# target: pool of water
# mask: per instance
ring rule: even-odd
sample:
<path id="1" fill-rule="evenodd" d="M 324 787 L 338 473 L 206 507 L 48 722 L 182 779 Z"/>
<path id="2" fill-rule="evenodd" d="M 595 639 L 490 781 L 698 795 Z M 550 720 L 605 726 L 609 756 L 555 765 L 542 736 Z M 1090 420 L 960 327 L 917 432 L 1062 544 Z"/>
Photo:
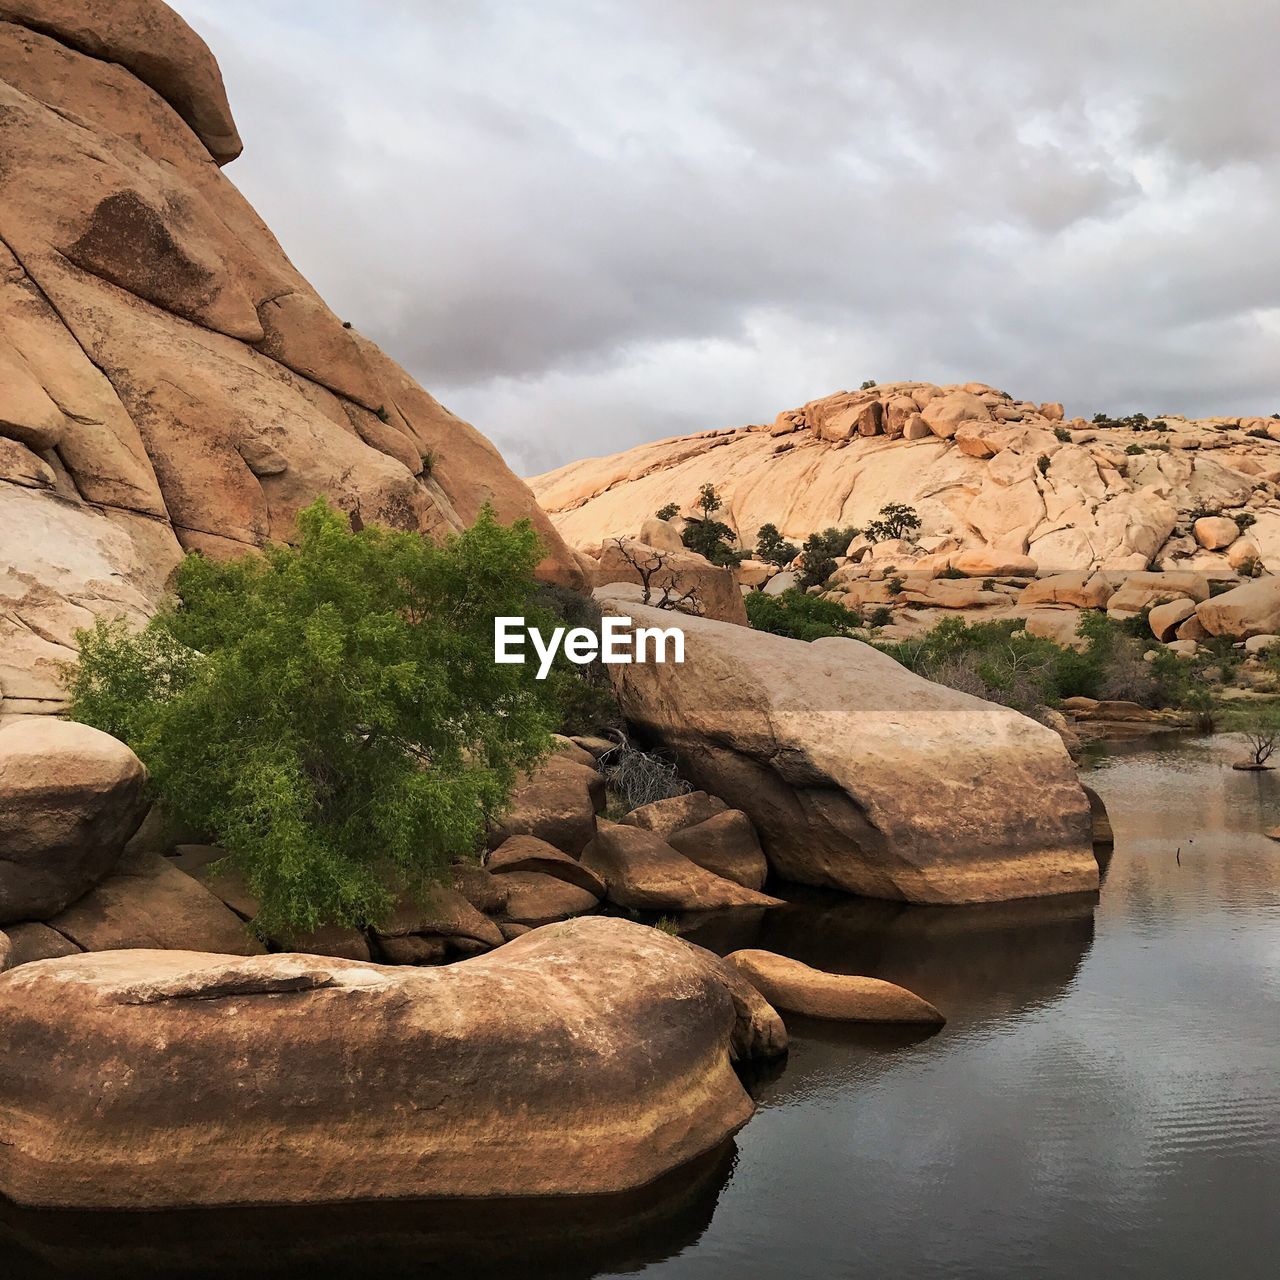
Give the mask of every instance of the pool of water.
<path id="1" fill-rule="evenodd" d="M 1117 838 L 1100 895 L 972 908 L 912 908 L 794 890 L 788 907 L 757 918 L 707 921 L 697 939 L 720 950 L 760 945 L 829 969 L 883 976 L 919 992 L 948 1014 L 947 1026 L 928 1034 L 789 1020 L 793 1049 L 784 1066 L 750 1080 L 761 1109 L 732 1144 L 638 1196 L 564 1204 L 360 1207 L 312 1211 L 74 1216 L 0 1210 L 0 1274 L 47 1278 L 368 1275 L 416 1277 L 440 1269 L 470 1276 L 816 1277 L 1270 1277 L 1280 1271 L 1280 846 L 1261 833 L 1280 822 L 1280 775 L 1232 772 L 1240 747 L 1229 739 L 1163 739 L 1094 750 L 1087 778 L 1108 804 Z"/>

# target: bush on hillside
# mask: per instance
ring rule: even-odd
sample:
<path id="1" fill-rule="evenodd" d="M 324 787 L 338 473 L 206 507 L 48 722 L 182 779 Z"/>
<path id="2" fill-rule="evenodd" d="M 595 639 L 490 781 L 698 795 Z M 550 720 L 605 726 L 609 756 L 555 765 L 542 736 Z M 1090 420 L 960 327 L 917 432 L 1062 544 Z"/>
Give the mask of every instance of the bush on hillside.
<path id="1" fill-rule="evenodd" d="M 811 534 L 802 547 L 802 570 L 799 584 L 801 588 L 823 585 L 836 570 L 836 558 L 844 556 L 851 542 L 860 535 L 861 530 L 852 527 L 846 528 L 829 527 L 825 530 Z"/>
<path id="2" fill-rule="evenodd" d="M 473 527 L 439 546 L 417 534 L 371 527 L 352 533 L 344 517 L 319 501 L 299 516 L 297 544 L 222 564 L 190 555 L 176 573 L 176 601 L 135 635 L 121 622 L 102 622 L 80 635 L 81 665 L 68 676 L 72 716 L 125 740 L 149 767 L 152 788 L 170 818 L 229 849 L 262 908 L 257 923 L 264 933 L 308 931 L 328 922 L 359 927 L 384 918 L 400 892 L 421 892 L 454 859 L 478 849 L 487 816 L 502 811 L 519 771 L 532 766 L 547 749 L 559 715 L 557 683 L 536 681 L 534 666 L 493 663 L 494 617 L 513 614 L 545 627 L 533 573 L 542 551 L 528 521 L 503 528 L 486 508 Z"/>
<path id="3" fill-rule="evenodd" d="M 772 522 L 761 525 L 757 533 L 755 554 L 756 558 L 783 568 L 788 567 L 800 552 L 794 544 L 784 540 L 776 526 Z"/>
<path id="4" fill-rule="evenodd" d="M 731 567 L 740 563 L 746 554 L 733 545 L 737 536 L 732 528 L 714 516 L 724 506 L 713 485 L 708 482 L 701 487 L 695 515 L 688 520 L 682 535 L 684 545 L 717 565 Z"/>
<path id="5" fill-rule="evenodd" d="M 805 641 L 835 636 L 850 636 L 863 626 L 863 620 L 859 614 L 838 603 L 792 589 L 773 596 L 754 591 L 745 600 L 749 621 L 754 629 Z"/>

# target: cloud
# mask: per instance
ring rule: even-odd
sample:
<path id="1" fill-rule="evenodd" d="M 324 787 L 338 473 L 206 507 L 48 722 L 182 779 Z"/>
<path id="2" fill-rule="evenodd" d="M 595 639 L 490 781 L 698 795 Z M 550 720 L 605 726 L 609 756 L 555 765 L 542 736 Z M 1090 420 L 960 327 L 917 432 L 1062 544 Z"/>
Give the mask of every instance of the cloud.
<path id="1" fill-rule="evenodd" d="M 1280 8 L 1272 2 L 1084 0 L 1066 10 L 1000 0 L 954 5 L 915 0 L 889 5 L 832 0 L 652 0 L 429 1 L 177 0 L 220 57 L 247 151 L 230 172 L 335 309 L 375 337 L 437 395 L 482 427 L 526 473 L 675 432 L 755 420 L 866 378 L 980 379 L 1079 411 L 1268 412 L 1280 407 L 1275 341 L 1280 313 L 1280 257 L 1274 250 L 1273 212 L 1280 197 L 1280 117 L 1270 100 L 1280 41 Z"/>

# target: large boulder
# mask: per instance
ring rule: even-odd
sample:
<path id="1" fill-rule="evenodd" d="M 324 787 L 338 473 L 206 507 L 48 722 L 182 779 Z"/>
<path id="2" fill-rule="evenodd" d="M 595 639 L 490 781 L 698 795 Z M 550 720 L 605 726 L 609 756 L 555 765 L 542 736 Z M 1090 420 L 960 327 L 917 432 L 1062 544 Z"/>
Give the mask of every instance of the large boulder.
<path id="1" fill-rule="evenodd" d="M 753 890 L 762 890 L 768 874 L 768 865 L 753 826 L 747 815 L 739 810 L 726 810 L 700 823 L 676 830 L 666 839 L 672 847 L 705 869 Z"/>
<path id="2" fill-rule="evenodd" d="M 1209 635 L 1246 639 L 1254 635 L 1280 632 L 1280 578 L 1266 577 L 1254 580 L 1199 603 L 1196 608 L 1196 618 Z"/>
<path id="3" fill-rule="evenodd" d="M 547 553 L 540 576 L 568 585 L 585 586 L 583 570 L 534 500 L 487 440 L 433 399 L 391 360 L 328 309 L 218 165 L 241 148 L 213 56 L 182 18 L 159 0 L 4 0 L 0 5 L 0 169 L 5 175 L 0 227 L 0 463 L 0 715 L 60 711 L 59 664 L 75 658 L 75 632 L 101 615 L 143 620 L 163 598 L 166 577 L 185 549 L 226 557 L 292 537 L 298 511 L 320 496 L 361 519 L 438 536 L 464 527 L 488 501 L 504 523 L 524 516 L 534 523 Z"/>
<path id="4" fill-rule="evenodd" d="M 676 831 L 699 824 L 729 809 L 723 801 L 702 791 L 691 791 L 686 793 L 654 801 L 631 810 L 621 820 L 623 824 L 643 828 L 667 839 Z"/>
<path id="5" fill-rule="evenodd" d="M 604 898 L 605 886 L 602 879 L 575 859 L 543 841 L 531 836 L 515 836 L 507 840 L 497 849 L 490 853 L 485 866 L 499 884 L 509 884 L 509 875 L 518 872 L 532 872 L 552 876 L 592 894 L 597 898 Z"/>
<path id="6" fill-rule="evenodd" d="M 157 854 L 130 854 L 123 858 L 115 871 L 72 905 L 49 920 L 49 925 L 85 951 L 96 952 L 137 948 L 178 950 L 194 948 L 233 955 L 257 955 L 264 949 L 250 934 L 243 920 L 200 883 Z"/>
<path id="7" fill-rule="evenodd" d="M 610 668 L 626 716 L 679 758 L 683 771 L 702 787 L 750 815 L 773 870 L 782 878 L 871 896 L 933 903 L 978 902 L 1098 889 L 1098 869 L 1091 850 L 1088 805 L 1068 753 L 1056 733 L 1017 712 L 926 681 L 868 646 L 852 639 L 825 639 L 810 643 L 688 618 L 685 664 L 634 664 Z M 654 625 L 655 611 L 631 608 L 639 625 Z"/>
<path id="8" fill-rule="evenodd" d="M 832 973 L 812 968 L 800 961 L 763 950 L 741 950 L 725 958 L 773 1006 L 781 1010 L 824 1019 L 865 1022 L 942 1024 L 946 1019 L 932 1004 L 905 988 L 875 978 Z"/>
<path id="9" fill-rule="evenodd" d="M 733 1051 L 758 1042 L 716 967 L 678 939 L 623 920 L 594 918 L 541 928 L 482 958 L 438 969 L 400 969 L 287 954 L 239 960 L 217 955 L 145 951 L 76 957 L 15 969 L 0 979 L 0 1097 L 0 1193 L 22 1204 L 63 1208 L 132 1209 L 459 1197 L 523 1197 L 609 1193 L 636 1188 L 716 1147 L 748 1119 L 754 1108 L 730 1064 Z"/>
<path id="10" fill-rule="evenodd" d="M 779 900 L 757 892 L 707 870 L 666 843 L 661 837 L 645 829 L 601 821 L 595 838 L 583 853 L 582 864 L 599 874 L 607 886 L 608 900 L 619 906 L 643 910 L 701 911 L 741 907 L 769 907 L 781 905 Z"/>
<path id="11" fill-rule="evenodd" d="M 604 780 L 598 772 L 557 752 L 549 757 L 518 784 L 511 797 L 508 810 L 490 832 L 489 847 L 495 849 L 514 836 L 531 835 L 571 855 L 578 855 L 594 835 L 597 811 L 604 805 Z"/>
<path id="12" fill-rule="evenodd" d="M 106 734 L 85 725 L 43 717 L 23 717 L 0 729 L 0 925 L 18 921 L 47 919 L 82 896 L 112 870 L 147 811 L 143 796 L 145 769 L 129 747 Z"/>

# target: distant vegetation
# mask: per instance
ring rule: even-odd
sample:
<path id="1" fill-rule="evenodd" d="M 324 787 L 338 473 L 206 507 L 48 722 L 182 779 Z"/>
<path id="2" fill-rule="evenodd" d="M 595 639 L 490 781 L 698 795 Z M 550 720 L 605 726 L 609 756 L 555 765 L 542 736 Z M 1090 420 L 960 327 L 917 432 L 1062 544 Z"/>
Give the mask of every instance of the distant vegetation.
<path id="1" fill-rule="evenodd" d="M 754 592 L 745 598 L 749 621 L 755 629 L 806 641 L 829 637 L 856 635 L 865 625 L 863 616 L 839 603 L 792 589 L 776 595 Z"/>

